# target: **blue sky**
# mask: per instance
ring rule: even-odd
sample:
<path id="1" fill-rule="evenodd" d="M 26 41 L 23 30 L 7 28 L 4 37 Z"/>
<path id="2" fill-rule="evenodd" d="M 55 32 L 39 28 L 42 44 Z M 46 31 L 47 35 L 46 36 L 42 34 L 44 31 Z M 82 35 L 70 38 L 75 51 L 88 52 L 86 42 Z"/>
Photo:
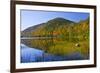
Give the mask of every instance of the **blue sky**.
<path id="1" fill-rule="evenodd" d="M 21 30 L 23 30 L 31 26 L 32 26 L 42 23 L 46 22 L 50 20 L 58 17 L 67 19 L 72 21 L 79 22 L 80 20 L 84 20 L 88 18 L 89 17 L 89 13 L 84 13 L 80 12 L 82 13 L 78 12 L 56 12 L 44 11 L 40 11 L 26 10 L 21 10 Z"/>

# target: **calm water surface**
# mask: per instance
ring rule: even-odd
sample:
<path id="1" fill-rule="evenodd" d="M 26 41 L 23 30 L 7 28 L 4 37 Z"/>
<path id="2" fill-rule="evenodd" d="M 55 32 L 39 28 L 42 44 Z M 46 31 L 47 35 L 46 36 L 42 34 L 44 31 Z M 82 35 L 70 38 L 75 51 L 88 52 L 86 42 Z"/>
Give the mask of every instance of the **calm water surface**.
<path id="1" fill-rule="evenodd" d="M 79 53 L 75 53 L 71 55 L 63 56 L 59 56 L 55 55 L 57 56 L 50 54 L 44 52 L 44 51 L 36 49 L 37 48 L 31 48 L 23 44 L 21 44 L 21 63 L 25 63 L 29 62 L 27 63 L 32 62 L 43 62 L 54 61 L 58 61 L 71 60 L 79 60 L 83 59 L 81 55 Z"/>

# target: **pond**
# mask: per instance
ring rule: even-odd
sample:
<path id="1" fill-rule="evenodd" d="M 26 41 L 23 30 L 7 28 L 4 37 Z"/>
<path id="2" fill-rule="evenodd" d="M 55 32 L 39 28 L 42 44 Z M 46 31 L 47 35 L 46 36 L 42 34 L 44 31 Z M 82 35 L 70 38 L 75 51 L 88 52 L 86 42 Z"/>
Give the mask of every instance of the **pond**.
<path id="1" fill-rule="evenodd" d="M 74 53 L 70 55 L 63 56 L 55 55 L 47 53 L 46 53 L 42 50 L 37 49 L 35 48 L 31 48 L 23 44 L 21 44 L 21 63 L 25 63 L 34 62 L 43 62 L 56 61 L 63 61 L 67 60 L 65 61 L 72 60 L 79 60 L 83 59 L 81 55 L 78 53 Z"/>

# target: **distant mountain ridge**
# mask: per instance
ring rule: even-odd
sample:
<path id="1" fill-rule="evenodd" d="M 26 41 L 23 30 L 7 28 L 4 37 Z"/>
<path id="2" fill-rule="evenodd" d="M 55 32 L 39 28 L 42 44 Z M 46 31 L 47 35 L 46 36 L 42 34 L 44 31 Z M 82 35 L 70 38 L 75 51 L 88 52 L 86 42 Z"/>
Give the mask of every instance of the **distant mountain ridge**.
<path id="1" fill-rule="evenodd" d="M 54 28 L 58 28 L 62 26 L 68 26 L 74 24 L 75 24 L 75 22 L 70 20 L 69 20 L 62 18 L 58 17 L 53 19 L 52 19 L 48 21 L 45 23 L 43 23 L 29 27 L 22 31 L 21 32 L 21 36 L 23 37 L 27 37 L 34 36 L 36 35 L 32 33 L 36 32 L 35 33 L 39 31 L 39 30 L 43 31 L 44 29 L 48 30 L 49 28 L 47 27 L 50 27 L 50 29 Z"/>
<path id="2" fill-rule="evenodd" d="M 67 23 L 73 23 L 75 22 L 64 18 L 58 17 L 56 18 L 55 18 L 51 20 L 50 20 L 46 23 L 51 23 L 49 22 L 53 23 L 51 22 L 57 22 L 62 23 L 60 22 Z"/>

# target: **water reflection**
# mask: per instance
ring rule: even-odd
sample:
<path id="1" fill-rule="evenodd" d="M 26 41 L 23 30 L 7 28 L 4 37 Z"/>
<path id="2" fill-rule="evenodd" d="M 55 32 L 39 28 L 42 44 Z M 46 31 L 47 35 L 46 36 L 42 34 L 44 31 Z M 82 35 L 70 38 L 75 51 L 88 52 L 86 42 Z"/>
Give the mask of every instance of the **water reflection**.
<path id="1" fill-rule="evenodd" d="M 42 62 L 46 61 L 44 62 L 53 61 L 58 61 L 71 60 L 77 60 L 82 59 L 81 55 L 78 53 L 74 53 L 73 55 L 65 56 L 57 56 L 50 54 L 44 52 L 44 51 L 33 48 L 30 48 L 26 46 L 23 44 L 21 44 L 21 63 L 34 62 Z"/>
<path id="2" fill-rule="evenodd" d="M 56 61 L 63 61 L 67 60 L 65 61 L 70 60 L 80 60 L 87 59 L 85 58 L 78 52 L 74 52 L 70 54 L 68 54 L 65 52 L 66 53 L 62 52 L 63 47 L 60 51 L 58 48 L 59 48 L 58 44 L 62 45 L 64 48 L 63 44 L 64 46 L 65 44 L 64 40 L 62 43 L 61 41 L 63 40 L 59 39 L 54 39 L 50 38 L 42 39 L 29 39 L 23 38 L 25 39 L 21 39 L 21 44 L 22 42 L 21 47 L 21 63 L 34 62 L 41 62 Z"/>

